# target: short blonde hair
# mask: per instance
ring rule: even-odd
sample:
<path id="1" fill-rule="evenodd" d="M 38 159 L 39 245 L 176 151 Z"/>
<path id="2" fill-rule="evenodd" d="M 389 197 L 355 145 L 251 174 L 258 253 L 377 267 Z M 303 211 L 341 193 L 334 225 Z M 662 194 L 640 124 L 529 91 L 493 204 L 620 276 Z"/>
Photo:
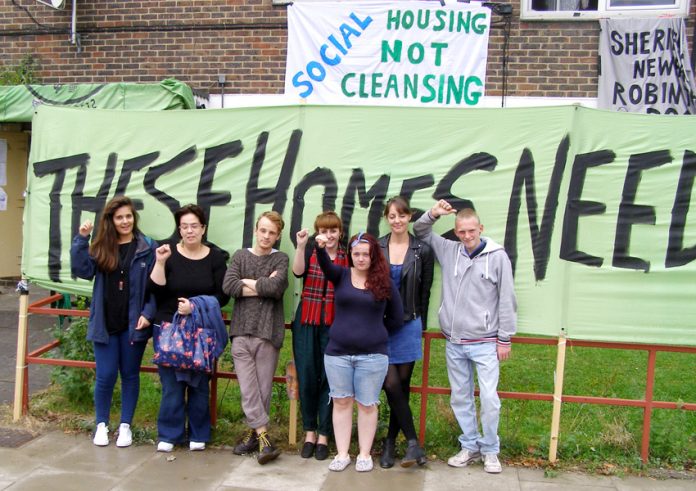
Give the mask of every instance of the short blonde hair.
<path id="1" fill-rule="evenodd" d="M 257 219 L 255 226 L 257 229 L 259 222 L 262 218 L 266 218 L 275 224 L 278 230 L 279 235 L 281 233 L 284 227 L 284 222 L 281 215 L 275 211 L 266 211 L 261 214 Z"/>
<path id="2" fill-rule="evenodd" d="M 476 218 L 479 224 L 481 223 L 480 217 L 479 216 L 475 210 L 471 208 L 465 208 L 463 209 L 458 211 L 455 218 L 457 220 L 471 218 Z"/>

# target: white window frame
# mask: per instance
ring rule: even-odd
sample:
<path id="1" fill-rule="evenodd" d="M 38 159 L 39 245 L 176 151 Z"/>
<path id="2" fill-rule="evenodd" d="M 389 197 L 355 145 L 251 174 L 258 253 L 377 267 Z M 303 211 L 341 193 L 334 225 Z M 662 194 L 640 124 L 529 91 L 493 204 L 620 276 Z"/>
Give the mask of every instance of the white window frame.
<path id="1" fill-rule="evenodd" d="M 610 0 L 597 0 L 598 4 L 597 10 L 568 11 L 562 10 L 536 11 L 532 9 L 532 0 L 521 0 L 521 7 L 520 20 L 588 20 L 604 18 L 609 18 L 632 17 L 636 18 L 657 17 L 687 17 L 689 10 L 689 0 L 675 0 L 675 5 L 620 7 L 610 7 Z"/>

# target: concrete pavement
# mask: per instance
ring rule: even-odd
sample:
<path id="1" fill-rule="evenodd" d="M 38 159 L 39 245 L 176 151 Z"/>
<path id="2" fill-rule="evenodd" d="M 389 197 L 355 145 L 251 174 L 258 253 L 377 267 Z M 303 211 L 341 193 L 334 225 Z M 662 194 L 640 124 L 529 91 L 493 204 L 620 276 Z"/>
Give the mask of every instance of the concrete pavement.
<path id="1" fill-rule="evenodd" d="M 397 467 L 387 470 L 377 467 L 370 473 L 357 473 L 353 464 L 340 474 L 328 471 L 328 461 L 319 462 L 314 459 L 302 459 L 296 454 L 286 453 L 267 465 L 261 467 L 253 457 L 234 456 L 230 449 L 208 449 L 201 453 L 178 448 L 171 454 L 156 453 L 154 445 L 133 446 L 128 448 L 116 448 L 113 442 L 107 447 L 95 447 L 87 434 L 70 435 L 57 431 L 51 431 L 15 449 L 0 448 L 0 490 L 69 490 L 73 491 L 128 490 L 166 491 L 187 490 L 325 491 L 391 490 L 400 491 L 499 490 L 508 491 L 591 491 L 629 491 L 696 490 L 696 481 L 660 480 L 632 477 L 625 478 L 594 476 L 563 472 L 552 478 L 544 477 L 544 471 L 506 466 L 500 475 L 485 474 L 480 463 L 461 469 L 452 468 L 441 462 L 431 462 L 421 468 L 404 469 Z"/>

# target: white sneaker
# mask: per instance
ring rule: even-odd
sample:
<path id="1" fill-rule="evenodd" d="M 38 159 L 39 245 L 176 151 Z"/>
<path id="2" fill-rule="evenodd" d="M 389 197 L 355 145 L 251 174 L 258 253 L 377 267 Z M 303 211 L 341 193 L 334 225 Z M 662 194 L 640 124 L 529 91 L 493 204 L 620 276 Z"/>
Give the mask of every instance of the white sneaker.
<path id="1" fill-rule="evenodd" d="M 157 451 L 160 452 L 171 453 L 174 447 L 174 445 L 173 444 L 168 442 L 160 441 L 157 446 Z"/>
<path id="2" fill-rule="evenodd" d="M 447 462 L 449 466 L 456 467 L 464 467 L 473 462 L 477 461 L 481 459 L 481 453 L 478 451 L 471 451 L 467 449 L 463 449 L 455 455 L 449 458 Z"/>
<path id="3" fill-rule="evenodd" d="M 484 464 L 484 468 L 485 472 L 490 473 L 502 473 L 502 466 L 496 454 L 484 454 L 483 457 Z"/>
<path id="4" fill-rule="evenodd" d="M 191 452 L 192 451 L 201 451 L 205 450 L 206 446 L 205 442 L 200 442 L 190 441 L 189 447 Z"/>
<path id="5" fill-rule="evenodd" d="M 116 444 L 117 447 L 129 447 L 132 443 L 132 432 L 129 424 L 125 423 L 121 423 L 119 427 L 119 433 Z"/>
<path id="6" fill-rule="evenodd" d="M 342 459 L 337 454 L 334 458 L 328 467 L 330 471 L 339 472 L 343 471 L 351 462 L 350 456 Z"/>
<path id="7" fill-rule="evenodd" d="M 109 430 L 105 422 L 100 422 L 97 426 L 93 439 L 94 445 L 99 446 L 107 446 L 109 443 L 108 434 Z"/>
<path id="8" fill-rule="evenodd" d="M 356 459 L 356 464 L 355 469 L 359 472 L 368 472 L 372 471 L 373 467 L 373 460 L 371 457 L 364 459 L 359 456 Z"/>

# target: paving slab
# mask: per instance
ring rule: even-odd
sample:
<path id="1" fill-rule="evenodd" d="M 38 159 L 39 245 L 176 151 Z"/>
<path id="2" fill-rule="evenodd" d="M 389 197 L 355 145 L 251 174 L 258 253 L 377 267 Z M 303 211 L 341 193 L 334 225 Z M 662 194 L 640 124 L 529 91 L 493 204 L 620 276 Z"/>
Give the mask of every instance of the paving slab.
<path id="1" fill-rule="evenodd" d="M 85 435 L 76 435 L 66 434 L 60 431 L 51 431 L 36 438 L 23 446 L 19 449 L 24 456 L 40 461 L 43 465 L 49 465 L 57 459 L 62 459 L 72 451 L 76 445 L 79 445 L 80 441 L 85 438 Z"/>
<path id="2" fill-rule="evenodd" d="M 403 468 L 396 464 L 392 469 L 383 469 L 379 467 L 378 458 L 374 458 L 375 468 L 369 473 L 360 473 L 355 470 L 355 459 L 347 469 L 338 473 L 329 471 L 320 490 L 327 491 L 339 490 L 352 491 L 363 488 L 402 491 L 437 489 L 441 491 L 448 489 L 443 487 L 430 488 L 427 484 L 428 476 L 436 472 L 443 464 L 436 462 L 429 462 L 424 466 L 415 466 L 408 468 Z"/>
<path id="3" fill-rule="evenodd" d="M 98 447 L 93 444 L 90 437 L 86 435 L 66 435 L 71 447 L 62 457 L 54 459 L 49 465 L 58 469 L 69 469 L 77 473 L 88 473 L 96 470 L 108 470 L 110 475 L 119 478 L 124 478 L 134 472 L 156 453 L 154 445 L 140 445 L 123 448 L 116 447 L 114 438 L 109 446 Z"/>
<path id="4" fill-rule="evenodd" d="M 7 448 L 0 448 L 0 481 L 6 481 L 13 482 L 20 479 L 28 474 L 41 465 L 40 460 L 25 455 L 13 449 Z M 0 489 L 4 489 L 1 485 Z"/>
<path id="5" fill-rule="evenodd" d="M 641 478 L 630 476 L 629 477 L 621 478 L 614 477 L 613 480 L 617 491 L 692 491 L 696 490 L 696 481 L 673 479 L 668 479 L 662 480 L 650 478 Z"/>
<path id="6" fill-rule="evenodd" d="M 282 482 L 285 490 L 301 489 L 308 491 L 319 491 L 328 473 L 328 461 L 318 461 L 314 459 L 303 459 L 295 453 L 284 453 L 277 459 L 263 466 L 259 464 L 254 456 L 235 456 L 230 452 L 231 459 L 237 464 L 234 470 L 222 484 L 221 488 L 226 490 L 237 489 L 243 485 L 243 489 L 254 490 L 269 490 L 277 488 L 279 482 Z"/>
<path id="7" fill-rule="evenodd" d="M 608 490 L 614 490 L 614 487 L 606 487 L 598 488 L 591 484 L 572 484 L 557 482 L 531 482 L 528 481 L 524 482 L 520 482 L 520 490 L 525 491 L 579 491 Z"/>
<path id="8" fill-rule="evenodd" d="M 377 466 L 369 473 L 356 473 L 354 463 L 340 474 L 328 471 L 329 460 L 301 459 L 296 452 L 282 454 L 276 461 L 261 467 L 254 457 L 234 456 L 229 448 L 210 448 L 203 452 L 191 452 L 186 448 L 177 448 L 172 454 L 156 453 L 154 445 L 143 445 L 120 449 L 113 443 L 107 447 L 95 447 L 87 434 L 72 435 L 53 430 L 18 448 L 0 448 L 0 490 L 74 491 L 129 490 L 166 491 L 185 489 L 199 491 L 359 491 L 365 489 L 376 491 L 452 491 L 456 490 L 565 491 L 611 490 L 622 491 L 696 491 L 696 480 L 604 477 L 575 473 L 559 473 L 554 477 L 546 477 L 543 470 L 504 466 L 502 474 L 494 475 L 485 473 L 481 464 L 460 468 L 451 468 L 441 461 L 432 461 L 423 467 L 382 469 Z"/>
<path id="9" fill-rule="evenodd" d="M 475 490 L 520 491 L 517 472 L 515 468 L 504 466 L 502 474 L 489 474 L 484 471 L 481 464 L 470 465 L 462 468 L 449 467 L 446 463 L 440 461 L 428 463 L 429 470 L 425 475 L 423 491 Z"/>
<path id="10" fill-rule="evenodd" d="M 83 473 L 77 474 L 71 471 L 56 471 L 50 468 L 39 467 L 24 477 L 13 484 L 10 489 L 14 491 L 18 490 L 23 491 L 69 490 L 72 491 L 107 491 L 113 489 L 119 479 L 106 473 Z"/>
<path id="11" fill-rule="evenodd" d="M 178 449 L 171 453 L 156 452 L 153 445 L 150 452 L 142 457 L 142 463 L 127 476 L 119 481 L 113 490 L 128 490 L 169 491 L 181 489 L 196 490 L 215 490 L 235 469 L 237 465 L 230 457 L 231 452 L 205 450 L 201 452 L 192 452 L 186 449 Z"/>

